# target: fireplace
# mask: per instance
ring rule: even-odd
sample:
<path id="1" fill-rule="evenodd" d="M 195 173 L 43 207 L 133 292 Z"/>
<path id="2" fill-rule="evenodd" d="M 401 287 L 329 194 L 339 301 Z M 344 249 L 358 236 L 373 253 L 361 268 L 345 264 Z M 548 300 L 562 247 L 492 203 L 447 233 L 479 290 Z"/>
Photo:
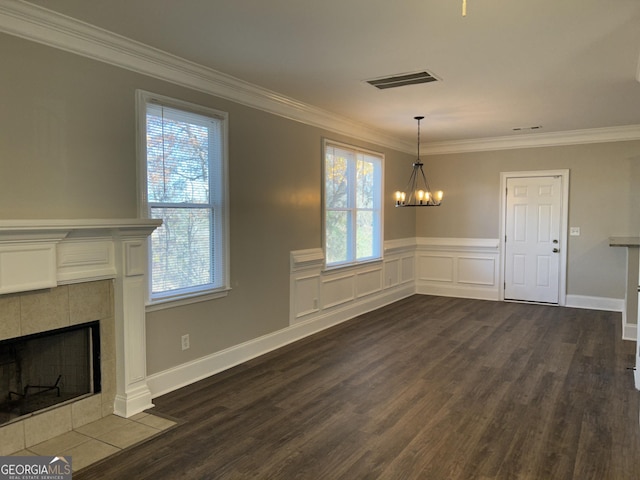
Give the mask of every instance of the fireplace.
<path id="1" fill-rule="evenodd" d="M 0 425 L 51 407 L 97 393 L 101 392 L 100 346 L 100 334 L 99 321 L 0 341 Z"/>
<path id="2" fill-rule="evenodd" d="M 145 302 L 147 286 L 147 238 L 161 224 L 159 220 L 129 219 L 90 219 L 86 220 L 0 220 L 0 363 L 0 381 L 0 405 L 4 404 L 4 418 L 0 420 L 0 455 L 6 455 L 29 447 L 111 414 L 129 417 L 153 406 L 146 376 Z M 69 360 L 76 367 L 56 366 L 40 376 L 25 371 L 43 369 L 36 366 L 53 363 L 48 359 L 24 360 L 30 352 L 48 349 L 42 343 L 49 333 L 70 335 L 64 342 L 85 353 L 83 363 Z M 48 402 L 61 400 L 53 406 Z"/>

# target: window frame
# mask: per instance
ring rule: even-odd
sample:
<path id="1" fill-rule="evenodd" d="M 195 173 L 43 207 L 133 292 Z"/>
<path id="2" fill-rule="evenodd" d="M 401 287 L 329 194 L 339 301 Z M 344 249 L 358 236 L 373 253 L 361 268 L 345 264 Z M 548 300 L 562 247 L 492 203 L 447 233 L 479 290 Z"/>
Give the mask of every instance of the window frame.
<path id="1" fill-rule="evenodd" d="M 137 150 L 139 211 L 141 218 L 152 218 L 151 209 L 154 206 L 164 205 L 168 208 L 189 205 L 164 202 L 149 202 L 147 179 L 147 113 L 148 105 L 156 105 L 174 109 L 187 113 L 213 118 L 220 122 L 220 164 L 213 158 L 209 157 L 209 172 L 219 172 L 218 179 L 214 182 L 213 174 L 209 175 L 209 188 L 210 196 L 208 204 L 199 205 L 200 208 L 205 208 L 217 214 L 212 216 L 216 227 L 223 230 L 216 237 L 220 245 L 216 244 L 220 253 L 215 252 L 213 246 L 213 222 L 209 234 L 211 249 L 211 262 L 222 262 L 222 266 L 217 269 L 222 278 L 218 284 L 209 284 L 184 288 L 154 295 L 152 288 L 153 265 L 152 236 L 148 240 L 147 311 L 151 311 L 223 297 L 227 295 L 230 290 L 229 186 L 228 177 L 228 113 L 177 99 L 141 90 L 136 90 L 136 132 Z M 214 187 L 222 190 L 221 194 L 213 195 Z"/>
<path id="2" fill-rule="evenodd" d="M 321 196 L 322 218 L 322 243 L 324 255 L 324 269 L 328 270 L 351 267 L 363 264 L 379 262 L 383 260 L 384 252 L 384 173 L 385 157 L 384 153 L 361 147 L 356 145 L 333 140 L 323 137 L 322 150 L 322 192 Z M 372 256 L 358 259 L 355 246 L 358 238 L 350 234 L 348 250 L 351 250 L 353 255 L 345 261 L 329 263 L 327 259 L 327 229 L 326 160 L 328 147 L 335 147 L 354 152 L 356 161 L 359 154 L 375 157 L 379 159 L 378 198 L 374 198 L 374 205 L 377 204 L 377 208 L 371 209 L 360 209 L 354 204 L 350 207 L 343 209 L 353 212 L 360 210 L 377 212 L 379 225 L 377 235 L 377 240 L 373 242 L 378 251 Z M 348 194 L 353 202 L 356 188 L 354 183 Z M 357 224 L 356 216 L 352 212 L 350 221 L 353 225 Z"/>

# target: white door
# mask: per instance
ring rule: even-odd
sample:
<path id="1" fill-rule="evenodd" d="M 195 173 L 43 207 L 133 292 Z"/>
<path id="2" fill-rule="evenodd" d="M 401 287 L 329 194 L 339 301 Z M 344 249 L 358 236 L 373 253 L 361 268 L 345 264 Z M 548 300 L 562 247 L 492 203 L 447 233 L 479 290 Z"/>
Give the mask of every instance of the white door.
<path id="1" fill-rule="evenodd" d="M 562 218 L 562 178 L 558 176 L 508 178 L 506 195 L 504 299 L 558 304 L 559 299 L 561 230 Z"/>

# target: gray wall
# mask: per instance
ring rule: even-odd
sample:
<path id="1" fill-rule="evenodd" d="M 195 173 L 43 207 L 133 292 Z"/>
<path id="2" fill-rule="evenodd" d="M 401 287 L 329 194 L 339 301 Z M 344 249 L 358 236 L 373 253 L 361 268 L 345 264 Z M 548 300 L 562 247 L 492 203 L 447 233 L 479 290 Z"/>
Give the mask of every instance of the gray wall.
<path id="1" fill-rule="evenodd" d="M 323 137 L 351 143 L 385 153 L 385 196 L 391 200 L 393 189 L 405 184 L 413 156 L 348 138 L 135 73 L 10 36 L 0 35 L 1 75 L 0 94 L 0 219 L 52 218 L 125 218 L 138 216 L 135 135 L 135 89 L 142 89 L 229 112 L 230 151 L 231 239 L 231 293 L 225 298 L 147 314 L 148 373 L 155 373 L 288 326 L 289 312 L 289 251 L 321 247 L 321 150 Z M 415 219 L 410 213 L 389 207 L 385 212 L 384 236 L 388 240 L 415 236 Z M 190 333 L 191 348 L 183 352 L 180 347 L 180 335 Z"/>
<path id="2" fill-rule="evenodd" d="M 390 207 L 394 190 L 405 185 L 414 156 L 354 140 L 178 86 L 10 36 L 0 35 L 1 75 L 0 94 L 0 218 L 122 218 L 138 216 L 135 146 L 135 92 L 138 88 L 227 111 L 230 115 L 231 273 L 232 291 L 227 298 L 147 314 L 148 372 L 155 373 L 288 326 L 290 250 L 321 247 L 321 146 L 323 136 L 384 152 L 385 156 L 385 194 Z M 432 186 L 445 190 L 445 202 L 438 209 L 386 209 L 384 233 L 387 240 L 419 236 L 496 238 L 499 232 L 499 171 L 571 168 L 570 224 L 582 228 L 582 237 L 570 239 L 568 293 L 619 298 L 623 296 L 624 252 L 607 247 L 609 234 L 639 234 L 638 199 L 640 141 L 613 144 L 590 145 L 427 157 L 425 164 Z M 180 335 L 190 333 L 191 349 L 180 350 Z"/>
<path id="3" fill-rule="evenodd" d="M 426 157 L 425 164 L 432 187 L 445 190 L 445 200 L 439 208 L 416 212 L 416 230 L 418 236 L 475 238 L 498 238 L 500 223 L 500 172 L 566 169 L 570 171 L 569 226 L 581 227 L 581 237 L 569 237 L 567 294 L 624 299 L 625 283 L 626 253 L 623 248 L 608 247 L 608 238 L 612 235 L 640 235 L 640 141 L 623 142 L 523 149 L 462 154 L 437 155 Z"/>

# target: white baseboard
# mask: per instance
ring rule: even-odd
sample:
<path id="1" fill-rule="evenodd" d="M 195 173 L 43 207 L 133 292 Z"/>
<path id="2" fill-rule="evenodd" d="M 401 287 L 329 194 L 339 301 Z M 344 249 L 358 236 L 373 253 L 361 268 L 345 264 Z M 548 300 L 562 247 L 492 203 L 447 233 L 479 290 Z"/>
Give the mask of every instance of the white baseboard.
<path id="1" fill-rule="evenodd" d="M 632 324 L 624 323 L 623 321 L 623 340 L 637 341 L 637 324 Z"/>
<path id="2" fill-rule="evenodd" d="M 637 341 L 637 324 L 633 323 L 628 323 L 625 308 L 625 303 L 624 299 L 620 299 L 601 297 L 596 297 L 577 295 L 567 295 L 565 307 L 581 308 L 593 310 L 599 310 L 621 312 L 622 316 L 622 336 L 623 340 Z"/>
<path id="3" fill-rule="evenodd" d="M 378 295 L 374 295 L 341 309 L 335 309 L 309 320 L 296 323 L 283 329 L 209 355 L 164 371 L 147 376 L 147 384 L 151 392 L 152 399 L 198 381 L 299 340 L 360 315 L 407 297 L 415 293 L 413 284 L 407 286 L 385 290 Z"/>
<path id="4" fill-rule="evenodd" d="M 566 294 L 566 307 L 581 308 L 595 310 L 600 310 L 622 312 L 624 311 L 624 299 L 619 299 L 603 297 L 598 297 Z"/>

